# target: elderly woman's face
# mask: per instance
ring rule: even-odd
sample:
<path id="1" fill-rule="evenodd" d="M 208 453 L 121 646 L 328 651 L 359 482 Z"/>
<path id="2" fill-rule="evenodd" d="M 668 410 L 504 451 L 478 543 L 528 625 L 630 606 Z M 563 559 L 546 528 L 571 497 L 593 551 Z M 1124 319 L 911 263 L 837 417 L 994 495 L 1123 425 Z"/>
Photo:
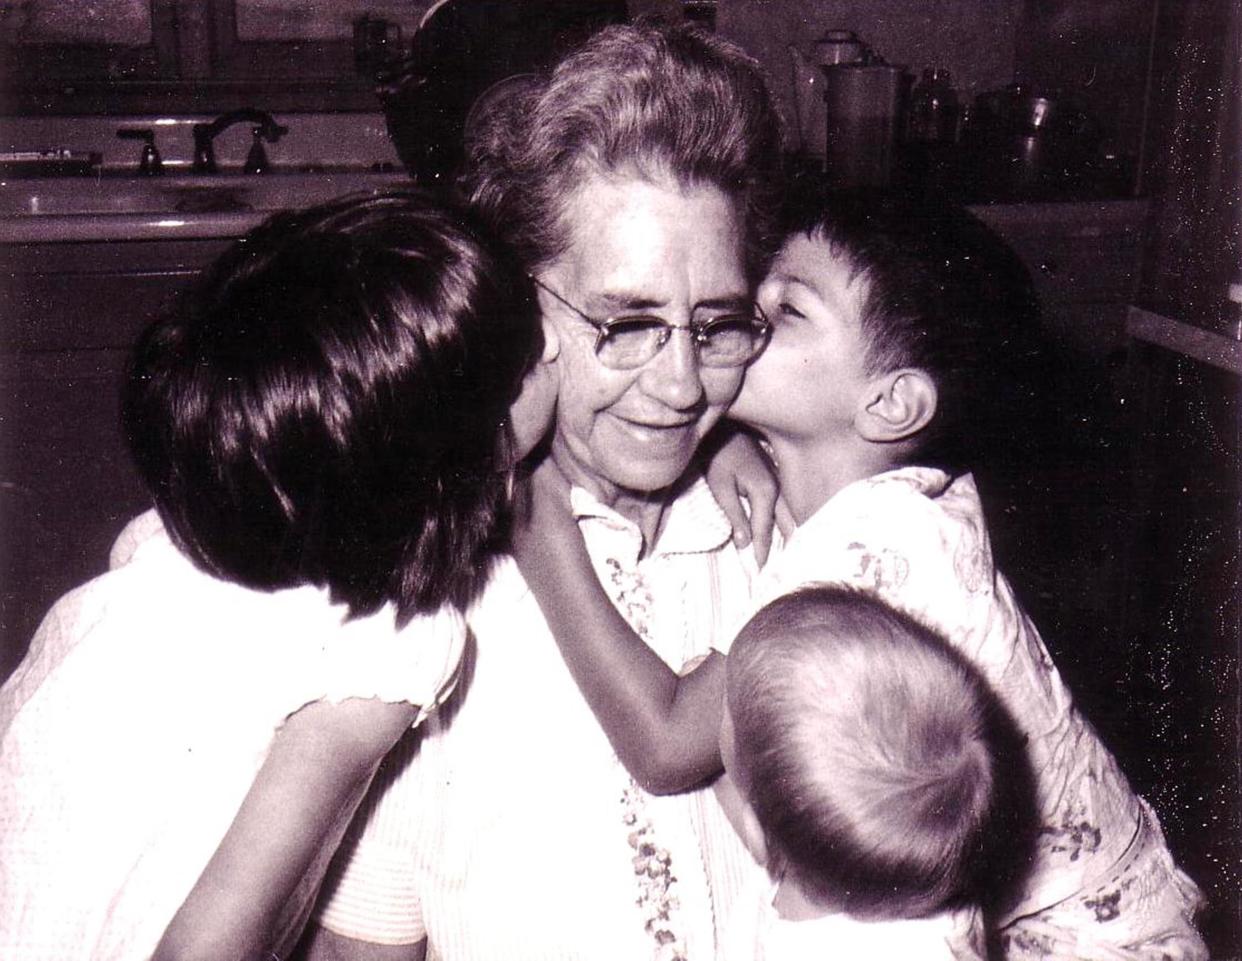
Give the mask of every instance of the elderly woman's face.
<path id="1" fill-rule="evenodd" d="M 723 309 L 744 308 L 750 303 L 744 268 L 741 222 L 735 203 L 719 190 L 707 187 L 683 189 L 669 182 L 601 176 L 585 182 L 568 204 L 571 243 L 567 254 L 540 272 L 538 279 L 593 320 L 628 314 L 655 315 L 680 328 Z M 610 504 L 620 492 L 656 492 L 674 483 L 686 469 L 701 440 L 728 407 L 741 385 L 744 368 L 707 368 L 700 366 L 691 337 L 676 330 L 657 355 L 636 369 L 618 370 L 605 366 L 595 354 L 596 328 L 545 291 L 539 292 L 542 306 L 560 341 L 558 410 L 553 455 L 572 482 L 582 485 Z"/>

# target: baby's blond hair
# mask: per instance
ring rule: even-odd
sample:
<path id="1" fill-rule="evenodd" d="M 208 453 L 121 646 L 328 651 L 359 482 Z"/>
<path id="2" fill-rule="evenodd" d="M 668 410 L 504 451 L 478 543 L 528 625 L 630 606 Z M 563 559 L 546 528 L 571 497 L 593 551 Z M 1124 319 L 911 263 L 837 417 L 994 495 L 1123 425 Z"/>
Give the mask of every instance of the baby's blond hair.
<path id="1" fill-rule="evenodd" d="M 731 772 L 754 811 L 767 841 L 770 870 L 793 878 L 811 900 L 859 917 L 920 917 L 970 899 L 989 835 L 996 795 L 996 702 L 978 673 L 937 634 L 871 596 L 846 588 L 818 586 L 802 589 L 766 605 L 742 630 L 728 655 L 727 702 L 735 733 L 736 769 Z"/>

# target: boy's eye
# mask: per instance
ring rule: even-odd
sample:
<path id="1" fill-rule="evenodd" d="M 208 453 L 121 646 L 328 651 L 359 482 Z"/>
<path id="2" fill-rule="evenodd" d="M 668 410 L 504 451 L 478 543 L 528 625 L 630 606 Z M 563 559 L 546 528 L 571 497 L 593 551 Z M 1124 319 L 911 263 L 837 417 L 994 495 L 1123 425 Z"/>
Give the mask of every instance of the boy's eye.
<path id="1" fill-rule="evenodd" d="M 781 316 L 804 319 L 805 315 L 796 308 L 787 302 L 780 302 L 778 312 Z"/>

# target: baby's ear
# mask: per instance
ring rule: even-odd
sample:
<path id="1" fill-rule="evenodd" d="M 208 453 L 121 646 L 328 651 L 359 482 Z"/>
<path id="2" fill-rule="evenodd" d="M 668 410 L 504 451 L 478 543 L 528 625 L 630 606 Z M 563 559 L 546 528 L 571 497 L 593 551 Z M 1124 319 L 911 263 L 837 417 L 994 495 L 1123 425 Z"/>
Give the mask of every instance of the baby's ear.
<path id="1" fill-rule="evenodd" d="M 928 426 L 935 414 L 937 406 L 937 391 L 935 383 L 925 371 L 915 368 L 904 368 L 873 377 L 855 416 L 855 427 L 864 439 L 879 443 L 897 442 L 911 438 Z"/>

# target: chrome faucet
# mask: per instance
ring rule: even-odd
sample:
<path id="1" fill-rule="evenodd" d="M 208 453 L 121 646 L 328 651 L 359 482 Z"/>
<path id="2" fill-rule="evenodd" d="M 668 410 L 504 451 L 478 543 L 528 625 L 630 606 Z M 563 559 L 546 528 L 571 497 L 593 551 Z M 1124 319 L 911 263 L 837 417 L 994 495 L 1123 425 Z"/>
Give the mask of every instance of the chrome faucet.
<path id="1" fill-rule="evenodd" d="M 192 171 L 198 173 L 216 173 L 218 169 L 214 156 L 213 143 L 216 136 L 236 123 L 251 123 L 254 138 L 243 169 L 244 173 L 253 174 L 262 173 L 268 168 L 268 161 L 262 142 L 274 143 L 289 131 L 287 127 L 279 125 L 269 113 L 252 108 L 242 108 L 224 114 L 209 123 L 197 123 L 193 125 L 194 155 Z"/>

